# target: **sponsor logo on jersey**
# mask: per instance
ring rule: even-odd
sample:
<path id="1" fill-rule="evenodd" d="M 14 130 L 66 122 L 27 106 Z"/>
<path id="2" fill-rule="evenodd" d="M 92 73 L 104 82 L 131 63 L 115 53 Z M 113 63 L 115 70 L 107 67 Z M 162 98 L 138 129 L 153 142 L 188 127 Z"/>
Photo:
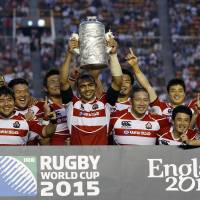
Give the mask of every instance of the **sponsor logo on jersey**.
<path id="1" fill-rule="evenodd" d="M 95 117 L 100 115 L 100 113 L 98 112 L 89 112 L 91 113 L 85 112 L 80 112 L 79 116 L 80 116 L 84 117 L 82 116 L 87 117 Z"/>
<path id="2" fill-rule="evenodd" d="M 121 123 L 122 127 L 131 127 L 131 121 L 122 121 Z"/>
<path id="3" fill-rule="evenodd" d="M 146 131 L 142 131 L 128 130 L 124 130 L 124 134 L 127 135 L 136 135 L 147 136 L 151 135 L 151 132 Z"/>

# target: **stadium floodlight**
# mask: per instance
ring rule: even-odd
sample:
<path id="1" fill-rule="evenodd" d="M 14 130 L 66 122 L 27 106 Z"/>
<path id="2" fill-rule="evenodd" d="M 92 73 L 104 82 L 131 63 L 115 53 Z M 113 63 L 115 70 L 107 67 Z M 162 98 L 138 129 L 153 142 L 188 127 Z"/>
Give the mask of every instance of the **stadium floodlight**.
<path id="1" fill-rule="evenodd" d="M 38 22 L 37 22 L 39 27 L 44 27 L 45 25 L 45 20 L 43 19 L 39 19 Z"/>
<path id="2" fill-rule="evenodd" d="M 27 21 L 28 26 L 32 26 L 33 25 L 33 21 L 32 20 L 28 20 L 28 23 Z"/>

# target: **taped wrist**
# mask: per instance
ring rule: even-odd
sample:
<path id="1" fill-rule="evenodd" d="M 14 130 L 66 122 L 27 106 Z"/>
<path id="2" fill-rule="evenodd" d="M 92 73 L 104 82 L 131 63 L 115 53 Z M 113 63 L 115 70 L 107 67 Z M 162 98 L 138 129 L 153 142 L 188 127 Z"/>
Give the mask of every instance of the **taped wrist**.
<path id="1" fill-rule="evenodd" d="M 122 71 L 119 61 L 117 57 L 117 54 L 111 54 L 110 57 L 110 66 L 109 64 L 112 76 L 122 76 Z"/>

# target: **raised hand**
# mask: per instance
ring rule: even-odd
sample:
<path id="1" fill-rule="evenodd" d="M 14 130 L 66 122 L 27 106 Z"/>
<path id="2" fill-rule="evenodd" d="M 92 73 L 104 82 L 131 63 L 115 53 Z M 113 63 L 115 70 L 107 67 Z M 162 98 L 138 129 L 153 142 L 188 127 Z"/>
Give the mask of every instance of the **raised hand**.
<path id="1" fill-rule="evenodd" d="M 135 66 L 138 65 L 138 60 L 136 56 L 134 54 L 132 48 L 129 48 L 129 52 L 126 56 L 125 58 L 127 61 L 131 66 Z"/>
<path id="2" fill-rule="evenodd" d="M 69 40 L 68 45 L 68 51 L 73 54 L 75 49 L 79 47 L 79 41 L 75 38 L 73 37 Z"/>
<path id="3" fill-rule="evenodd" d="M 45 102 L 43 107 L 44 109 L 44 113 L 45 117 L 48 117 L 51 112 L 51 109 L 48 102 L 48 98 L 49 97 L 45 96 Z"/>
<path id="4" fill-rule="evenodd" d="M 51 121 L 49 122 L 53 122 L 55 125 L 56 121 L 56 113 L 53 111 L 51 109 L 50 104 L 49 106 L 47 95 L 45 98 L 44 109 L 44 113 L 46 117 L 49 117 L 47 118 Z"/>
<path id="5" fill-rule="evenodd" d="M 186 143 L 188 140 L 188 138 L 186 134 L 182 134 L 180 137 L 181 141 Z"/>
<path id="6" fill-rule="evenodd" d="M 34 120 L 35 118 L 35 116 L 32 110 L 30 109 L 28 109 L 28 112 L 24 115 L 26 120 L 29 121 L 30 120 Z"/>
<path id="7" fill-rule="evenodd" d="M 113 37 L 109 35 L 109 39 L 107 40 L 106 41 L 106 45 L 109 47 L 111 47 L 110 54 L 114 54 L 117 53 L 117 49 L 118 45 L 116 41 Z"/>

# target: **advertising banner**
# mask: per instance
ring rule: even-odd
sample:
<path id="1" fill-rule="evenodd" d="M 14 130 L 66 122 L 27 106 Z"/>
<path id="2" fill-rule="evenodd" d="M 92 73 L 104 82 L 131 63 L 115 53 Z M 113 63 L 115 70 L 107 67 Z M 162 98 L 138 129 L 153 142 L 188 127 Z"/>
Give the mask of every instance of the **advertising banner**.
<path id="1" fill-rule="evenodd" d="M 24 199 L 38 200 L 43 199 L 63 199 L 74 200 L 78 199 L 83 200 L 142 200 L 146 199 L 151 200 L 163 200 L 174 199 L 178 200 L 189 199 L 195 200 L 199 199 L 200 193 L 200 148 L 190 149 L 183 149 L 173 146 L 164 147 L 162 146 L 139 146 L 135 147 L 127 146 L 93 146 L 83 147 L 79 146 L 55 147 L 0 147 L 0 199 L 7 199 L 11 200 Z"/>

